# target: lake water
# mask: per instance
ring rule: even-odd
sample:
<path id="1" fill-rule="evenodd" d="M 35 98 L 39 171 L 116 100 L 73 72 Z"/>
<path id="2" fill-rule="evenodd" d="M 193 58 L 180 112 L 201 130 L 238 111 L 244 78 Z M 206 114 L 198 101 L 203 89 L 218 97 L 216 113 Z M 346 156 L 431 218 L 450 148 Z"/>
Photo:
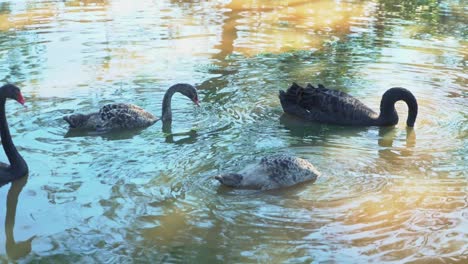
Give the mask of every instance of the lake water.
<path id="1" fill-rule="evenodd" d="M 468 261 L 468 139 L 467 61 L 468 55 L 468 20 L 465 1 L 397 1 L 385 0 L 363 1 L 301 1 L 233 0 L 213 1 L 137 0 L 39 1 L 1 1 L 0 6 L 0 76 L 2 83 L 11 82 L 20 86 L 28 105 L 27 110 L 11 100 L 7 102 L 7 115 L 13 140 L 29 165 L 29 177 L 0 188 L 0 263 L 17 258 L 21 262 L 56 263 L 126 263 L 139 262 L 162 263 L 455 263 Z M 407 106 L 397 102 L 400 124 L 387 128 L 358 128 L 302 123 L 282 113 L 277 90 L 288 88 L 293 82 L 319 84 L 350 93 L 378 112 L 382 93 L 392 86 L 406 87 L 414 93 L 419 103 L 419 113 L 414 130 L 406 129 Z M 201 101 L 200 109 L 181 95 L 174 95 L 172 133 L 163 132 L 160 122 L 144 130 L 109 134 L 101 136 L 69 133 L 62 116 L 76 112 L 90 112 L 109 102 L 130 102 L 160 115 L 162 98 L 168 87 L 179 82 L 192 83 L 198 88 Z M 220 187 L 214 177 L 217 173 L 238 170 L 271 153 L 290 153 L 309 160 L 323 173 L 317 181 L 281 190 L 264 192 L 232 190 Z M 0 161 L 7 158 L 1 150 Z"/>

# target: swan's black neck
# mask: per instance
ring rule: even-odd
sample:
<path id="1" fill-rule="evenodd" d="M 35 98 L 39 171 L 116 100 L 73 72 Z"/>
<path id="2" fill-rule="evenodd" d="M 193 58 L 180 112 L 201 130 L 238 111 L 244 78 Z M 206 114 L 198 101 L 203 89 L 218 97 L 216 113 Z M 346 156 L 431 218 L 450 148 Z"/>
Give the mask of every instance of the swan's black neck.
<path id="1" fill-rule="evenodd" d="M 8 159 L 10 163 L 10 167 L 15 171 L 23 173 L 27 173 L 28 169 L 25 161 L 19 153 L 13 143 L 10 133 L 7 121 L 5 112 L 5 108 L 6 98 L 4 97 L 0 97 L 0 134 L 3 147 Z"/>
<path id="2" fill-rule="evenodd" d="M 383 94 L 380 107 L 380 114 L 377 120 L 378 125 L 385 126 L 396 125 L 399 119 L 395 107 L 395 102 L 402 100 L 407 104 L 408 108 L 407 126 L 413 127 L 415 122 L 418 111 L 418 105 L 416 100 L 413 94 L 405 88 L 396 87 L 388 90 Z"/>
<path id="3" fill-rule="evenodd" d="M 188 88 L 188 84 L 176 84 L 172 86 L 166 91 L 166 92 L 163 99 L 162 108 L 162 118 L 161 118 L 163 122 L 170 121 L 172 121 L 172 112 L 171 105 L 172 97 L 176 92 L 180 92 L 184 91 Z"/>

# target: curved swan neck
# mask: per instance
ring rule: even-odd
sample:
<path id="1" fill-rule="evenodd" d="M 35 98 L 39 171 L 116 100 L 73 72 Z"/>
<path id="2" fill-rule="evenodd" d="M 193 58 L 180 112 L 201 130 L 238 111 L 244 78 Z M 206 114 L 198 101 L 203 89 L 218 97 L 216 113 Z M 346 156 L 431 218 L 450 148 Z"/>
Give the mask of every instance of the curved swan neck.
<path id="1" fill-rule="evenodd" d="M 162 108 L 162 120 L 163 122 L 168 121 L 172 121 L 172 112 L 171 105 L 172 97 L 176 92 L 180 92 L 184 91 L 190 87 L 192 87 L 190 85 L 186 84 L 176 84 L 172 86 L 166 91 L 166 92 L 163 99 Z"/>
<path id="2" fill-rule="evenodd" d="M 408 108 L 407 126 L 413 127 L 417 116 L 418 110 L 418 105 L 416 99 L 412 93 L 406 89 L 398 87 L 395 87 L 388 90 L 383 94 L 380 106 L 380 114 L 377 120 L 382 125 L 394 125 L 398 123 L 398 117 L 397 113 L 395 109 L 395 102 L 402 100 L 407 104 Z"/>
<path id="3" fill-rule="evenodd" d="M 10 166 L 15 169 L 23 169 L 27 168 L 26 162 L 24 160 L 17 150 L 12 140 L 9 129 L 7 121 L 5 112 L 5 108 L 6 98 L 4 97 L 0 97 L 0 134 L 2 142 L 3 147 L 6 154 L 10 163 Z"/>

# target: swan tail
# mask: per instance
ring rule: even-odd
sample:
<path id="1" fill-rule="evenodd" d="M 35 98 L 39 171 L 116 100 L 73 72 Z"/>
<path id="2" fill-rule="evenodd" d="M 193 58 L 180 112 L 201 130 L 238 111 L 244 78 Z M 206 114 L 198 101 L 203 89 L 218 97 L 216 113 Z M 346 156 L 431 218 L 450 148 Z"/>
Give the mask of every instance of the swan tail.
<path id="1" fill-rule="evenodd" d="M 89 118 L 89 115 L 77 114 L 71 114 L 73 115 L 65 116 L 62 118 L 68 123 L 70 128 L 78 128 L 83 127 L 86 125 Z"/>
<path id="2" fill-rule="evenodd" d="M 73 120 L 71 116 L 64 116 L 63 119 L 64 120 L 69 124 L 70 128 L 74 128 L 75 126 Z"/>
<path id="3" fill-rule="evenodd" d="M 294 83 L 285 91 L 281 91 L 279 92 L 279 96 L 283 109 L 286 104 L 296 104 L 301 100 L 303 92 L 304 92 L 304 88 L 295 83 Z"/>

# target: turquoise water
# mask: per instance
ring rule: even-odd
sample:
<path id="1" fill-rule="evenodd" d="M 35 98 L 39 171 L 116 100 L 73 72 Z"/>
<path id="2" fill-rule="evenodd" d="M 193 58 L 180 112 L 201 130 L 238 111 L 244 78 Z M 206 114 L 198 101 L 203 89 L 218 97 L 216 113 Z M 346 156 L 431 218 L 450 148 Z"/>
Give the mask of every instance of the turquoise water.
<path id="1" fill-rule="evenodd" d="M 31 175 L 26 179 L 0 188 L 0 220 L 6 230 L 0 232 L 0 262 L 18 258 L 20 262 L 65 263 L 129 263 L 133 262 L 170 263 L 285 263 L 442 262 L 462 262 L 467 260 L 468 247 L 467 172 L 467 28 L 466 3 L 459 1 L 322 1 L 131 1 L 115 1 L 9 1 L 0 3 L 0 79 L 20 86 L 28 105 L 27 110 L 13 102 L 7 102 L 7 115 L 14 142 L 29 165 Z M 407 130 L 403 121 L 393 128 L 356 128 L 302 123 L 282 113 L 277 90 L 288 88 L 293 81 L 303 85 L 309 82 L 348 92 L 377 111 L 383 93 L 392 86 L 406 87 L 414 93 L 419 103 L 419 113 L 414 130 Z M 115 133 L 99 136 L 68 132 L 62 116 L 76 112 L 90 112 L 109 102 L 130 102 L 160 116 L 162 98 L 168 87 L 177 82 L 191 83 L 199 89 L 201 107 L 197 108 L 184 96 L 174 95 L 172 133 L 163 133 L 161 122 L 141 131 Z M 265 155 L 281 151 L 309 159 L 323 174 L 315 183 L 269 192 L 239 191 L 222 188 L 213 176 L 221 172 L 240 170 Z M 401 121 L 406 120 L 406 104 L 397 103 Z M 32 237 L 31 247 L 17 244 Z M 5 237 L 13 230 L 15 243 Z M 2 151 L 0 160 L 7 160 Z"/>

